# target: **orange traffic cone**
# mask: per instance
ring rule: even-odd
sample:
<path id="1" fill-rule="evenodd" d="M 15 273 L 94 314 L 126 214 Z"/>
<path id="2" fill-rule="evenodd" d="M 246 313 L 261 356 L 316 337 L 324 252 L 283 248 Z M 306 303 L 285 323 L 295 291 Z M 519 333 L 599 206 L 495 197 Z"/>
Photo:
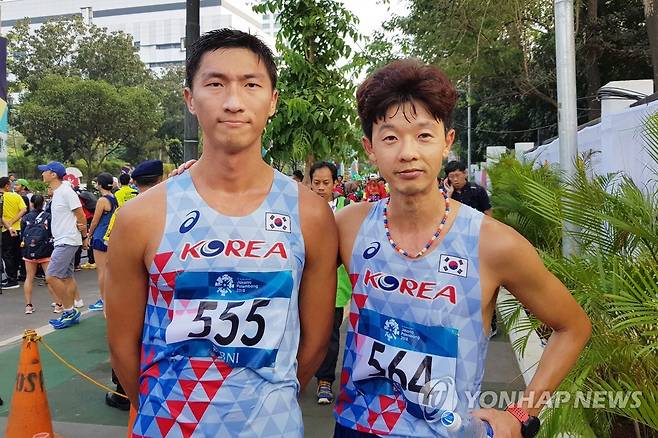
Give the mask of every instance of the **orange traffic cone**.
<path id="1" fill-rule="evenodd" d="M 128 427 L 127 438 L 132 438 L 132 432 L 133 428 L 136 418 L 137 414 L 137 410 L 131 405 L 130 407 L 129 418 Z"/>
<path id="2" fill-rule="evenodd" d="M 33 330 L 26 330 L 23 339 L 23 343 L 18 366 L 16 383 L 5 434 L 6 438 L 18 438 L 54 436 L 52 424 L 45 387 L 37 341 L 37 333 Z"/>

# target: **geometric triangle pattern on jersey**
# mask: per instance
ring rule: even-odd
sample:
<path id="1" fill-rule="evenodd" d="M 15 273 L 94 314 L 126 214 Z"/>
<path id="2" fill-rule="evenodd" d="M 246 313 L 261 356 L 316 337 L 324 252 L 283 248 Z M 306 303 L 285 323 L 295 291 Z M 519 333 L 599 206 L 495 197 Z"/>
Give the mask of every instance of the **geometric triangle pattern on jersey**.
<path id="1" fill-rule="evenodd" d="M 423 257 L 416 259 L 405 258 L 392 248 L 385 234 L 383 211 L 385 200 L 374 204 L 363 222 L 355 239 L 350 262 L 350 276 L 353 282 L 353 291 L 348 318 L 348 329 L 340 389 L 334 414 L 338 423 L 351 429 L 393 437 L 443 437 L 446 433 L 435 423 L 428 422 L 420 415 L 412 413 L 410 404 L 418 403 L 418 399 L 407 399 L 414 393 L 408 389 L 400 394 L 377 392 L 388 386 L 366 386 L 375 393 L 364 394 L 363 382 L 355 382 L 353 378 L 356 365 L 371 367 L 360 373 L 381 375 L 368 359 L 386 360 L 378 350 L 366 350 L 372 343 L 366 336 L 359 334 L 372 319 L 363 320 L 363 314 L 380 315 L 382 321 L 391 321 L 387 330 L 383 325 L 377 329 L 388 334 L 388 338 L 382 336 L 383 349 L 400 348 L 410 354 L 414 347 L 400 343 L 400 333 L 392 329 L 402 323 L 408 326 L 421 325 L 431 331 L 457 333 L 456 339 L 454 376 L 431 375 L 432 379 L 447 377 L 453 378 L 458 399 L 456 409 L 464 409 L 469 401 L 466 393 L 472 396 L 478 391 L 482 380 L 489 338 L 484 335 L 481 312 L 481 291 L 479 273 L 479 237 L 483 214 L 461 204 L 452 226 L 435 247 Z M 379 364 L 387 381 L 391 382 L 391 377 L 386 377 L 387 369 L 399 370 L 387 362 Z M 408 383 L 416 367 L 415 362 L 411 367 L 410 376 L 405 375 Z M 393 384 L 399 384 L 399 373 L 392 377 Z M 419 387 L 426 382 L 419 378 Z"/>
<path id="2" fill-rule="evenodd" d="M 305 250 L 299 219 L 298 188 L 297 183 L 275 170 L 270 192 L 255 212 L 243 217 L 227 217 L 210 208 L 197 192 L 189 172 L 167 180 L 166 222 L 160 244 L 149 270 L 149 284 L 145 311 L 140 364 L 139 411 L 132 431 L 133 436 L 156 437 L 207 437 L 211 436 L 280 437 L 303 437 L 302 419 L 297 399 L 296 357 L 300 334 L 298 291 L 305 259 Z M 285 305 L 277 316 L 283 334 L 274 346 L 259 350 L 259 346 L 244 345 L 234 351 L 214 342 L 211 335 L 205 344 L 186 340 L 167 343 L 168 332 L 177 318 L 194 318 L 202 300 L 216 302 L 219 307 L 228 302 L 214 296 L 211 284 L 207 292 L 197 288 L 184 294 L 176 288 L 179 276 L 190 273 L 219 273 L 248 276 L 252 273 L 264 273 L 263 278 L 285 278 L 274 274 L 281 273 L 292 277 L 291 292 L 279 300 Z M 251 340 L 257 324 L 252 321 L 239 320 L 241 333 Z M 257 362 L 258 354 L 273 358 L 268 362 Z M 210 316 L 211 326 L 222 323 Z M 194 326 L 183 332 L 195 332 L 199 326 Z M 264 327 L 265 338 L 270 327 Z M 270 290 L 266 283 L 262 290 Z"/>

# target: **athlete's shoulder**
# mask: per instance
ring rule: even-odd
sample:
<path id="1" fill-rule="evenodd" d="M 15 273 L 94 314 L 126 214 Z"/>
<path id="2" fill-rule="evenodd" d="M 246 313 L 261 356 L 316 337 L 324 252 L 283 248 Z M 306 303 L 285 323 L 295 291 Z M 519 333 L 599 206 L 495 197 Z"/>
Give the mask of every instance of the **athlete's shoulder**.
<path id="1" fill-rule="evenodd" d="M 359 202 L 357 203 L 351 203 L 336 213 L 336 222 L 339 228 L 339 231 L 348 230 L 353 230 L 357 231 L 362 223 L 375 205 L 375 203 L 365 202 Z"/>
<path id="2" fill-rule="evenodd" d="M 117 221 L 128 221 L 133 226 L 145 225 L 146 226 L 159 216 L 160 214 L 163 218 L 166 213 L 166 197 L 167 191 L 165 183 L 160 183 L 154 187 L 125 202 L 121 208 L 117 210 Z"/>
<path id="3" fill-rule="evenodd" d="M 482 261 L 491 265 L 507 264 L 524 257 L 521 255 L 534 250 L 533 246 L 518 232 L 513 228 L 491 217 L 484 215 L 482 219 L 482 223 L 480 233 L 480 256 Z"/>
<path id="4" fill-rule="evenodd" d="M 313 221 L 319 221 L 323 223 L 329 222 L 333 222 L 333 214 L 327 202 L 321 197 L 302 184 L 298 184 L 299 200 L 299 206 L 300 218 L 302 222 Z"/>

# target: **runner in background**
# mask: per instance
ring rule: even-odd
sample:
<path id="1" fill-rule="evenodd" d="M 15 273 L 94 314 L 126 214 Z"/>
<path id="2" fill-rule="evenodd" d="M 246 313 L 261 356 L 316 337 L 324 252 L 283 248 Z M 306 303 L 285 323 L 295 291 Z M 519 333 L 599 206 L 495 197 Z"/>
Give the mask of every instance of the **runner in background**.
<path id="1" fill-rule="evenodd" d="M 50 213 L 44 211 L 44 197 L 39 194 L 34 194 L 31 198 L 32 207 L 31 211 L 24 216 L 21 221 L 22 235 L 22 253 L 26 268 L 26 277 L 24 285 L 25 305 L 25 314 L 32 314 L 35 309 L 32 303 L 33 284 L 39 265 L 46 273 L 53 249 L 53 242 L 51 230 L 51 218 Z M 48 284 L 48 289 L 57 304 L 59 300 L 55 295 L 50 285 Z"/>
<path id="2" fill-rule="evenodd" d="M 315 374 L 317 381 L 316 395 L 318 404 L 330 404 L 335 400 L 332 387 L 336 377 L 336 368 L 339 351 L 340 329 L 343 319 L 344 308 L 349 302 L 351 294 L 351 284 L 345 268 L 341 265 L 337 272 L 337 287 L 335 307 L 333 327 L 330 342 L 324 360 Z M 334 187 L 339 183 L 336 165 L 325 161 L 321 161 L 313 164 L 310 170 L 311 190 L 323 198 L 335 213 L 351 202 L 342 196 L 334 197 Z"/>
<path id="3" fill-rule="evenodd" d="M 107 247 L 104 241 L 104 237 L 109 225 L 110 220 L 118 206 L 117 201 L 111 191 L 113 187 L 113 178 L 111 174 L 104 172 L 97 176 L 96 180 L 97 186 L 101 196 L 96 205 L 94 216 L 91 223 L 86 244 L 93 249 L 98 279 L 98 283 L 100 298 L 94 303 L 88 306 L 90 311 L 104 311 L 105 286 Z"/>

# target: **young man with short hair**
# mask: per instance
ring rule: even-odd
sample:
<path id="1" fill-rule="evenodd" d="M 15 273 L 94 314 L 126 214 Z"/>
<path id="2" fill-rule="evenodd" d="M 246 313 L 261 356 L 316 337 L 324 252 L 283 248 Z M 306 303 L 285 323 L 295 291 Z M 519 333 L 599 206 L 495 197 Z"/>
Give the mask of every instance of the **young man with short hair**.
<path id="1" fill-rule="evenodd" d="M 318 381 L 316 395 L 318 404 L 326 405 L 332 403 L 334 399 L 332 386 L 335 379 L 336 368 L 340 343 L 340 329 L 343 319 L 344 307 L 348 304 L 351 294 L 351 283 L 343 265 L 338 268 L 337 279 L 338 277 L 333 328 L 329 345 L 324 360 L 314 375 Z M 334 186 L 339 183 L 336 166 L 332 163 L 320 160 L 312 165 L 309 172 L 311 183 L 311 190 L 323 198 L 335 213 L 350 203 L 344 196 L 334 197 Z"/>
<path id="2" fill-rule="evenodd" d="M 60 300 L 63 306 L 63 311 L 59 319 L 50 320 L 51 325 L 56 329 L 64 329 L 78 323 L 81 313 L 74 305 L 75 298 L 77 293 L 77 285 L 73 276 L 75 255 L 81 245 L 85 251 L 88 247 L 86 240 L 87 236 L 87 223 L 79 197 L 68 183 L 64 183 L 63 179 L 66 173 L 64 166 L 57 161 L 37 167 L 42 173 L 43 180 L 53 191 L 50 207 L 51 211 L 51 227 L 54 243 L 54 248 L 46 274 L 46 280 L 52 287 L 53 292 Z"/>
<path id="3" fill-rule="evenodd" d="M 533 246 L 511 228 L 449 198 L 435 184 L 443 161 L 448 155 L 456 133 L 449 127 L 457 95 L 452 83 L 438 68 L 413 60 L 402 60 L 388 64 L 367 78 L 357 91 L 358 110 L 364 134 L 362 146 L 390 187 L 390 198 L 373 203 L 362 203 L 347 207 L 337 214 L 341 258 L 352 278 L 353 290 L 340 391 L 336 408 L 336 437 L 390 436 L 395 437 L 447 437 L 440 416 L 447 410 L 470 416 L 469 400 L 476 400 L 484 372 L 490 322 L 499 285 L 507 288 L 531 312 L 554 330 L 535 374 L 526 391 L 529 401 L 502 411 L 490 409 L 478 410 L 471 414 L 489 422 L 496 438 L 534 437 L 537 432 L 543 393 L 554 391 L 572 367 L 590 336 L 591 326 L 586 315 L 562 283 L 546 269 Z"/>
<path id="4" fill-rule="evenodd" d="M 18 276 L 22 259 L 20 246 L 21 242 L 21 219 L 27 211 L 27 207 L 22 197 L 18 194 L 11 191 L 11 183 L 9 177 L 0 177 L 0 190 L 2 198 L 2 257 L 6 270 L 6 280 L 2 282 L 2 289 L 11 289 L 19 287 Z"/>
<path id="5" fill-rule="evenodd" d="M 204 140 L 203 154 L 191 170 L 157 186 L 120 208 L 110 242 L 107 311 L 108 335 L 113 367 L 138 413 L 133 430 L 136 436 L 203 436 L 302 437 L 302 417 L 297 398 L 322 361 L 332 327 L 336 285 L 337 234 L 332 214 L 325 201 L 263 161 L 261 153 L 262 136 L 268 119 L 274 114 L 278 97 L 276 89 L 276 67 L 270 49 L 257 37 L 235 30 L 223 29 L 206 33 L 192 45 L 186 65 L 187 87 L 184 93 L 188 109 L 198 118 Z"/>

